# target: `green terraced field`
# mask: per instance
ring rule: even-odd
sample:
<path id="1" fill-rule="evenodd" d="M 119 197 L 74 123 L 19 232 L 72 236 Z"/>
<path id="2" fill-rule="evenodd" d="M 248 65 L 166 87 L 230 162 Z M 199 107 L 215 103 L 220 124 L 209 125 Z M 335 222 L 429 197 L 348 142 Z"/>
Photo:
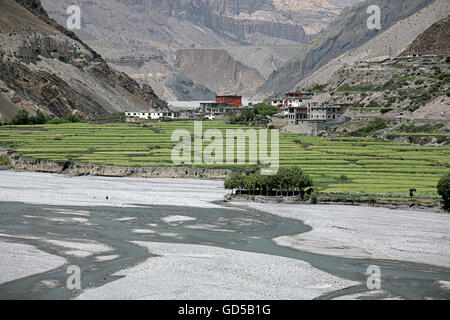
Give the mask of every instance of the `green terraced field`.
<path id="1" fill-rule="evenodd" d="M 366 138 L 342 137 L 331 139 L 304 136 L 293 134 L 280 134 L 280 166 L 298 165 L 312 176 L 316 185 L 322 191 L 377 193 L 395 193 L 408 194 L 410 188 L 416 188 L 419 195 L 436 195 L 436 183 L 443 174 L 450 172 L 450 149 L 443 147 L 417 147 L 412 145 L 377 141 Z M 172 132 L 176 129 L 185 128 L 193 133 L 193 122 L 148 123 L 146 128 L 141 124 L 68 124 L 21 127 L 0 127 L 0 145 L 9 145 L 27 157 L 51 160 L 69 160 L 123 166 L 172 166 L 171 153 L 176 143 L 171 141 Z M 220 129 L 223 133 L 226 129 L 249 128 L 241 125 L 230 125 L 219 121 L 203 122 L 203 129 Z M 226 164 L 213 167 L 230 167 Z"/>

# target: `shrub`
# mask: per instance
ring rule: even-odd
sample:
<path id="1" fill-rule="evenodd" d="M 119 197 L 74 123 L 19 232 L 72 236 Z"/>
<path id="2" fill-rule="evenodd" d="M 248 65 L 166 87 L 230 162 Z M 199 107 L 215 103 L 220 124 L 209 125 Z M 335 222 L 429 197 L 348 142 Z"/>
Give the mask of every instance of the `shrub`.
<path id="1" fill-rule="evenodd" d="M 28 111 L 24 110 L 19 110 L 12 120 L 8 124 L 15 125 L 34 125 L 45 124 L 49 122 L 53 118 L 49 116 L 47 116 L 39 110 L 37 110 L 35 114 L 31 116 L 29 115 Z M 7 123 L 6 121 L 5 124 Z"/>
<path id="2" fill-rule="evenodd" d="M 418 85 L 422 85 L 424 82 L 424 80 L 422 79 L 418 79 L 420 80 L 416 80 L 415 84 Z"/>
<path id="3" fill-rule="evenodd" d="M 387 121 L 381 118 L 376 118 L 376 119 L 370 122 L 369 123 L 366 128 L 362 128 L 351 133 L 352 136 L 367 136 L 375 132 L 376 131 L 381 130 L 387 128 L 388 124 Z"/>
<path id="4" fill-rule="evenodd" d="M 311 199 L 310 197 L 311 201 L 311 204 L 317 204 L 318 202 L 318 198 L 316 192 L 315 192 L 311 194 Z"/>
<path id="5" fill-rule="evenodd" d="M 315 84 L 313 87 L 308 90 L 309 92 L 320 91 L 321 91 L 327 87 L 327 84 Z"/>
<path id="6" fill-rule="evenodd" d="M 80 119 L 77 117 L 73 115 L 71 115 L 66 118 L 67 122 L 73 123 L 77 123 L 80 122 Z"/>
<path id="7" fill-rule="evenodd" d="M 374 205 L 376 204 L 378 199 L 374 197 L 369 197 L 368 200 L 369 204 Z"/>
<path id="8" fill-rule="evenodd" d="M 437 187 L 438 194 L 442 197 L 443 203 L 445 208 L 448 209 L 450 208 L 450 173 L 447 173 L 446 175 L 439 180 Z"/>
<path id="9" fill-rule="evenodd" d="M 26 125 L 31 123 L 31 119 L 30 119 L 28 111 L 24 110 L 19 110 L 16 115 L 15 115 L 11 121 L 11 124 L 14 125 Z"/>
<path id="10" fill-rule="evenodd" d="M 37 110 L 34 116 L 31 117 L 30 120 L 33 124 L 43 124 L 47 123 L 49 119 L 39 110 Z"/>
<path id="11" fill-rule="evenodd" d="M 8 165 L 9 165 L 9 161 L 6 155 L 0 155 L 0 164 L 1 166 Z"/>

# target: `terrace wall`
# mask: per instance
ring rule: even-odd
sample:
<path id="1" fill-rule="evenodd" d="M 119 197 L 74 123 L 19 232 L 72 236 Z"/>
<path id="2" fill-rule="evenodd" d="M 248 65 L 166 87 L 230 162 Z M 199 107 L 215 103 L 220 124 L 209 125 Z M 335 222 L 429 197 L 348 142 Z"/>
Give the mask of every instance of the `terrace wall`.
<path id="1" fill-rule="evenodd" d="M 286 127 L 284 131 L 292 133 L 304 134 L 309 135 L 316 136 L 321 132 L 331 128 L 340 126 L 344 124 L 350 120 L 349 118 L 345 118 L 340 121 L 318 121 L 304 120 L 302 124 L 302 120 L 299 120 L 299 123 L 296 125 L 290 125 Z"/>
<path id="2" fill-rule="evenodd" d="M 18 171 L 29 171 L 55 173 L 77 176 L 85 176 L 89 175 L 94 176 L 121 177 L 152 178 L 182 178 L 201 179 L 224 180 L 232 176 L 232 171 L 227 169 L 202 168 L 196 167 L 125 167 L 75 162 L 75 163 L 64 161 L 50 161 L 37 159 L 25 158 L 21 157 L 19 153 L 9 151 L 7 154 L 12 168 Z"/>

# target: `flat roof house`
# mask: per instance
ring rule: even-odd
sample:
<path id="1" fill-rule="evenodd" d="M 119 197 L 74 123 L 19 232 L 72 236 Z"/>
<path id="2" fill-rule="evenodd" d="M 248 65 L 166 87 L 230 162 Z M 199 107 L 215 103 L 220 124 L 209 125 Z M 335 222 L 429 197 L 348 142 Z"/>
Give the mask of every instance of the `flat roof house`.
<path id="1" fill-rule="evenodd" d="M 225 103 L 234 105 L 236 107 L 242 106 L 242 96 L 235 96 L 229 95 L 231 96 L 216 96 L 216 103 Z"/>

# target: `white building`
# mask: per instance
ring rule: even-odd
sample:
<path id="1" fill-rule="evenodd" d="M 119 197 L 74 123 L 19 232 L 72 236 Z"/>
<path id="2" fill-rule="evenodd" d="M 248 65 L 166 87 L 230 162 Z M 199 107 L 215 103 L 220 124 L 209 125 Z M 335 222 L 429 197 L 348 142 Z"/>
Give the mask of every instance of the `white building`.
<path id="1" fill-rule="evenodd" d="M 128 118 L 145 119 L 149 119 L 150 115 L 150 113 L 148 112 L 144 112 L 138 111 L 130 112 L 126 111 L 125 114 L 126 117 Z"/>
<path id="2" fill-rule="evenodd" d="M 133 112 L 127 111 L 125 113 L 125 117 L 130 118 L 148 120 L 150 120 L 172 119 L 172 120 L 181 118 L 180 117 L 180 113 L 179 111 L 171 110 L 151 110 L 147 111 L 131 111 Z"/>

